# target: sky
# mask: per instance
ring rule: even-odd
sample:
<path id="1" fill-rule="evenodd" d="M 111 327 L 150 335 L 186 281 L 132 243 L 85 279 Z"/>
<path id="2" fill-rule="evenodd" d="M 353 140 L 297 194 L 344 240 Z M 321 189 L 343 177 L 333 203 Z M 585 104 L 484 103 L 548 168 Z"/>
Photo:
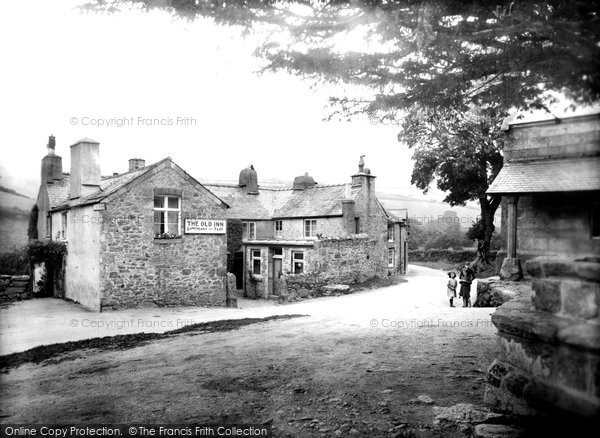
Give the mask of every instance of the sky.
<path id="1" fill-rule="evenodd" d="M 325 122 L 329 95 L 339 95 L 340 89 L 322 86 L 284 73 L 257 74 L 262 61 L 253 56 L 257 38 L 241 36 L 239 30 L 218 26 L 207 20 L 191 22 L 175 20 L 165 12 L 124 11 L 113 15 L 83 14 L 74 8 L 80 2 L 71 0 L 53 2 L 33 0 L 26 2 L 3 2 L 0 8 L 0 53 L 4 67 L 0 73 L 0 116 L 5 152 L 0 163 L 0 184 L 24 191 L 34 197 L 39 183 L 40 161 L 45 154 L 48 135 L 56 135 L 57 154 L 62 156 L 64 172 L 70 169 L 69 146 L 85 136 L 100 142 L 102 175 L 126 171 L 129 157 L 144 158 L 148 164 L 168 156 L 199 180 L 236 180 L 241 169 L 252 163 L 258 171 L 259 181 L 270 179 L 289 181 L 308 171 L 320 184 L 345 183 L 356 170 L 360 155 L 366 155 L 366 164 L 377 177 L 377 189 L 405 195 L 421 196 L 421 192 L 410 185 L 411 162 L 410 151 L 396 140 L 399 127 L 372 123 L 366 118 L 345 122 Z"/>

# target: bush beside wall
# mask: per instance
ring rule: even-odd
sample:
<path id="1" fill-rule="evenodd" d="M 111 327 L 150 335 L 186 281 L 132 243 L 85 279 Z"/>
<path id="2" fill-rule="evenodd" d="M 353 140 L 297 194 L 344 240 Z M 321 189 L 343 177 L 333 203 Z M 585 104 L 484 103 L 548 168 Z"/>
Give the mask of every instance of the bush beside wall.
<path id="1" fill-rule="evenodd" d="M 476 255 L 475 250 L 462 250 L 440 249 L 429 249 L 427 250 L 409 250 L 409 261 L 414 262 L 430 262 L 445 261 L 459 264 L 471 262 L 475 259 Z M 490 251 L 489 256 L 490 263 L 495 260 L 497 252 L 495 251 Z"/>

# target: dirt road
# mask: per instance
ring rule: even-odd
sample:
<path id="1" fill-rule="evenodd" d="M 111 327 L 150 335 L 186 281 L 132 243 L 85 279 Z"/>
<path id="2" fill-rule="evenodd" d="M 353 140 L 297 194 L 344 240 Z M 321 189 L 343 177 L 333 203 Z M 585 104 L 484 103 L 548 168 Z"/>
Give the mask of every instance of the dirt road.
<path id="1" fill-rule="evenodd" d="M 445 295 L 446 276 L 443 272 L 412 266 L 404 283 L 388 288 L 341 297 L 326 298 L 280 307 L 284 312 L 310 316 L 249 324 L 234 330 L 202 334 L 184 333 L 120 350 L 89 349 L 71 351 L 40 364 L 27 363 L 0 375 L 2 396 L 0 411 L 2 422 L 105 423 L 147 422 L 156 423 L 234 423 L 271 424 L 277 436 L 463 436 L 461 431 L 440 431 L 433 427 L 434 406 L 447 406 L 459 403 L 481 403 L 483 396 L 483 378 L 486 367 L 491 363 L 495 344 L 495 329 L 490 322 L 491 309 L 449 308 Z"/>

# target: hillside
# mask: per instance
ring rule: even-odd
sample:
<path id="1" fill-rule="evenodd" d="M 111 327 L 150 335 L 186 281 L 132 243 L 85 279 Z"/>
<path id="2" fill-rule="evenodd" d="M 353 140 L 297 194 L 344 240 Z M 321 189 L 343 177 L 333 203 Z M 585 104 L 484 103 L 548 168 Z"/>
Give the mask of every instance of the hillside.
<path id="1" fill-rule="evenodd" d="M 473 222 L 477 221 L 479 214 L 479 209 L 477 205 L 473 204 L 472 205 L 452 207 L 448 204 L 434 199 L 418 198 L 396 194 L 378 192 L 377 195 L 379 199 L 385 207 L 392 211 L 406 209 L 411 220 L 411 225 L 434 223 L 444 224 L 443 216 L 446 211 L 452 211 L 456 212 L 460 226 L 465 230 L 469 228 Z M 500 224 L 500 216 L 498 211 L 496 223 L 498 227 Z"/>
<path id="2" fill-rule="evenodd" d="M 0 253 L 11 252 L 27 244 L 28 239 L 27 232 L 29 221 L 29 217 L 31 209 L 35 203 L 35 200 L 17 192 L 3 187 L 0 191 Z"/>

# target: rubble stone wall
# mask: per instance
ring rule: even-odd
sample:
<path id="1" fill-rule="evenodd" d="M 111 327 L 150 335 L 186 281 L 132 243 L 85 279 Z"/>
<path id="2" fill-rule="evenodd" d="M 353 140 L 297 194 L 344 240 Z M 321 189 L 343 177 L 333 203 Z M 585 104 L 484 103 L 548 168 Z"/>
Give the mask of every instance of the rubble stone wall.
<path id="1" fill-rule="evenodd" d="M 181 191 L 182 222 L 186 218 L 209 219 L 225 219 L 225 211 L 197 186 L 194 180 L 172 168 L 153 173 L 141 182 L 107 203 L 106 211 L 103 212 L 101 250 L 101 276 L 102 306 L 116 308 L 150 304 L 162 306 L 226 306 L 226 294 L 227 239 L 225 234 L 185 234 L 179 239 L 155 239 L 153 229 L 153 197 L 156 189 Z"/>
<path id="2" fill-rule="evenodd" d="M 380 240 L 375 239 L 365 235 L 355 235 L 346 237 L 323 239 L 315 242 L 315 247 L 307 250 L 309 254 L 306 274 L 295 275 L 291 274 L 286 276 L 288 291 L 299 293 L 303 289 L 307 290 L 309 294 L 318 296 L 323 293 L 322 288 L 327 285 L 336 284 L 352 284 L 362 282 L 373 277 L 387 275 L 387 255 L 386 244 Z"/>
<path id="3" fill-rule="evenodd" d="M 31 298 L 31 295 L 29 291 L 29 284 L 30 276 L 26 275 L 0 275 L 0 302 L 6 302 L 19 301 Z"/>

